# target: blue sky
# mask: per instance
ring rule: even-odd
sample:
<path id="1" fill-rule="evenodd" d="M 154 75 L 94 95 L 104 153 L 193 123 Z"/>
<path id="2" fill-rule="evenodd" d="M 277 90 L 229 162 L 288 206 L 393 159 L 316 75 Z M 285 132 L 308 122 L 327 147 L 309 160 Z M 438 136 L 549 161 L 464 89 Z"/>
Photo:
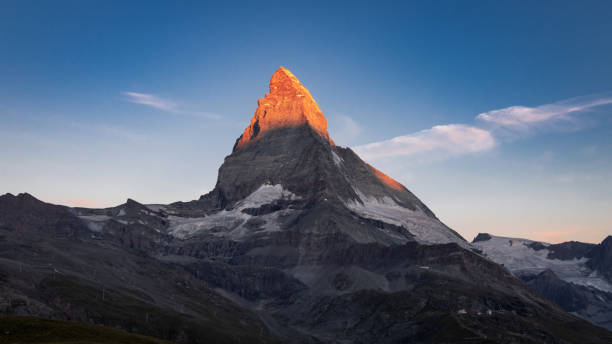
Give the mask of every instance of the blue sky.
<path id="1" fill-rule="evenodd" d="M 195 199 L 215 186 L 217 169 L 252 116 L 258 98 L 264 97 L 271 74 L 281 65 L 290 69 L 311 92 L 329 121 L 330 134 L 338 144 L 351 146 L 370 162 L 407 186 L 431 207 L 440 218 L 470 240 L 478 231 L 557 242 L 570 239 L 597 242 L 612 232 L 612 26 L 612 3 L 608 1 L 563 2 L 555 1 L 461 2 L 457 1 L 308 3 L 217 2 L 89 1 L 2 1 L 0 10 L 0 193 L 28 192 L 46 201 L 70 205 L 109 206 L 124 202 L 129 197 L 148 204 Z"/>

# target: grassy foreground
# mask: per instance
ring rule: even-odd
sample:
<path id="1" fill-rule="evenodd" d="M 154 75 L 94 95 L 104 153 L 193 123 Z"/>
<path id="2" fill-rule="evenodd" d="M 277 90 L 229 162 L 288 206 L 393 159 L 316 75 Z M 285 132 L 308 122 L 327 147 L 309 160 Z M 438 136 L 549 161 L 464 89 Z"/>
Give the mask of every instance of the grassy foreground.
<path id="1" fill-rule="evenodd" d="M 0 343 L 4 344 L 31 343 L 74 344 L 87 343 L 91 344 L 106 343 L 123 343 L 146 344 L 155 344 L 170 343 L 165 341 L 140 335 L 130 333 L 107 327 L 88 325 L 74 322 L 54 320 L 33 317 L 11 316 L 0 316 Z"/>

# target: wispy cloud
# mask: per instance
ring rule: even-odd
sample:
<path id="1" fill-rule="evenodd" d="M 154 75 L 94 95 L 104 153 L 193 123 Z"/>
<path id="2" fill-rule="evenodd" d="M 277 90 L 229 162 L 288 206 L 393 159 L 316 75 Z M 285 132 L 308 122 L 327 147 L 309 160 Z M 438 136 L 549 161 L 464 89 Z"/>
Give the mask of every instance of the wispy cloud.
<path id="1" fill-rule="evenodd" d="M 553 103 L 541 105 L 536 107 L 514 106 L 508 107 L 479 114 L 476 119 L 485 123 L 491 124 L 495 127 L 501 127 L 519 130 L 523 130 L 542 125 L 562 121 L 572 121 L 578 113 L 588 111 L 595 107 L 612 104 L 612 95 L 602 95 L 579 97 Z"/>
<path id="2" fill-rule="evenodd" d="M 395 156 L 406 156 L 418 153 L 435 151 L 445 153 L 451 155 L 457 155 L 487 151 L 493 148 L 497 143 L 489 131 L 476 127 L 459 124 L 437 125 L 430 129 L 420 131 L 412 134 L 396 137 L 389 140 L 382 141 L 359 146 L 354 148 L 357 153 L 363 158 L 367 160 Z"/>
<path id="3" fill-rule="evenodd" d="M 367 160 L 390 157 L 403 156 L 410 156 L 423 152 L 432 152 L 445 157 L 488 151 L 493 148 L 502 141 L 500 138 L 508 131 L 526 132 L 530 129 L 563 122 L 568 122 L 574 124 L 579 128 L 583 128 L 577 115 L 591 110 L 595 107 L 612 104 L 612 93 L 579 97 L 534 107 L 514 106 L 490 111 L 476 115 L 476 125 L 454 124 L 440 125 L 414 133 L 382 141 L 354 147 L 355 151 Z"/>
<path id="4" fill-rule="evenodd" d="M 162 98 L 158 96 L 151 94 L 135 92 L 122 92 L 127 99 L 126 100 L 133 103 L 140 104 L 159 110 L 173 114 L 180 115 L 185 115 L 195 117 L 210 119 L 220 119 L 221 116 L 209 112 L 193 111 L 184 109 L 175 102 L 171 100 Z"/>
<path id="5" fill-rule="evenodd" d="M 177 111 L 177 104 L 169 100 L 163 99 L 154 95 L 150 94 L 141 93 L 133 92 L 124 92 L 124 95 L 128 97 L 127 101 L 134 103 L 145 105 L 153 108 L 165 111 L 172 112 Z"/>

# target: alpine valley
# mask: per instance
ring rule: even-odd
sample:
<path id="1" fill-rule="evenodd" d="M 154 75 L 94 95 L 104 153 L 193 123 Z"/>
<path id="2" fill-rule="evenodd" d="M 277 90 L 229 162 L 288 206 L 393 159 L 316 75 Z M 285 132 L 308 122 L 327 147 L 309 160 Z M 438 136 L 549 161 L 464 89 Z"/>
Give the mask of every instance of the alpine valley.
<path id="1" fill-rule="evenodd" d="M 29 194 L 0 196 L 0 313 L 9 317 L 0 317 L 0 343 L 18 342 L 19 331 L 4 329 L 32 317 L 85 323 L 83 333 L 104 326 L 158 339 L 184 343 L 611 343 L 612 303 L 612 237 L 598 245 L 571 243 L 552 245 L 521 239 L 511 239 L 482 234 L 471 244 L 439 220 L 430 209 L 402 185 L 359 158 L 351 149 L 335 145 L 327 130 L 327 121 L 310 93 L 289 70 L 281 67 L 272 75 L 269 93 L 259 100 L 255 114 L 219 170 L 216 188 L 194 201 L 149 206 L 130 199 L 124 204 L 106 209 L 73 208 L 41 202 Z"/>

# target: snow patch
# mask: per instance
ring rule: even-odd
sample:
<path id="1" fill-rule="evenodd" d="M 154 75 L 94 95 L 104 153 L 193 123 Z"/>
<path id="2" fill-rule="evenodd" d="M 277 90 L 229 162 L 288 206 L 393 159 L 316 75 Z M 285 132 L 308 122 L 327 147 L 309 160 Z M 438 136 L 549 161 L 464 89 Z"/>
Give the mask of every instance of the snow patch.
<path id="1" fill-rule="evenodd" d="M 465 248 L 470 248 L 469 244 L 454 234 L 451 230 L 438 220 L 429 216 L 420 210 L 414 211 L 399 205 L 390 197 L 386 196 L 379 198 L 368 196 L 356 189 L 355 191 L 361 200 L 361 202 L 354 200 L 345 203 L 349 209 L 364 217 L 374 219 L 405 228 L 412 234 L 419 243 L 428 244 L 456 243 Z"/>
<path id="2" fill-rule="evenodd" d="M 334 163 L 338 166 L 340 166 L 342 164 L 343 160 L 336 152 L 332 150 L 332 156 Z"/>
<path id="3" fill-rule="evenodd" d="M 236 209 L 240 210 L 248 208 L 257 208 L 263 205 L 272 203 L 277 200 L 294 200 L 300 197 L 283 188 L 281 184 L 272 185 L 270 184 L 263 184 L 255 191 L 248 196 L 243 200 L 237 203 Z"/>
<path id="4" fill-rule="evenodd" d="M 102 232 L 103 228 L 105 224 L 111 217 L 104 215 L 82 215 L 78 217 L 83 220 L 84 224 L 85 223 L 89 230 L 99 233 Z"/>
<path id="5" fill-rule="evenodd" d="M 229 211 L 225 210 L 220 211 L 220 212 L 200 218 L 187 218 L 175 216 L 169 216 L 170 226 L 169 234 L 182 239 L 204 232 L 212 232 L 224 228 L 227 230 L 233 229 L 241 225 L 249 219 L 250 215 L 234 210 Z"/>
<path id="6" fill-rule="evenodd" d="M 169 216 L 170 226 L 169 233 L 172 235 L 182 239 L 196 235 L 205 233 L 223 237 L 227 237 L 238 240 L 251 234 L 253 230 L 245 226 L 246 222 L 254 217 L 241 211 L 248 208 L 257 208 L 278 200 L 296 200 L 300 197 L 283 188 L 280 184 L 274 185 L 268 184 L 264 184 L 244 199 L 236 204 L 235 208 L 228 210 L 223 210 L 207 216 L 198 218 L 186 218 L 175 216 Z M 268 232 L 280 230 L 278 217 L 287 215 L 293 211 L 287 209 L 256 217 L 265 222 L 263 228 L 259 228 L 258 232 Z"/>

